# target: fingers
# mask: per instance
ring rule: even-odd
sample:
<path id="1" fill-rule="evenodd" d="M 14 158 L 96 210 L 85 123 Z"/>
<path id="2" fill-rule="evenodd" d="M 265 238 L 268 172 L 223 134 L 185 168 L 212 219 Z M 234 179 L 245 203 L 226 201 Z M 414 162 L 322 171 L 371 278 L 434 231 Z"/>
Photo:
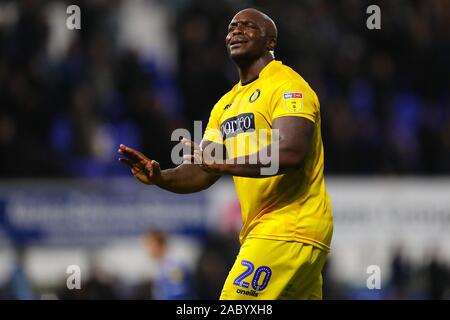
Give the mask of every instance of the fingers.
<path id="1" fill-rule="evenodd" d="M 182 138 L 180 142 L 185 145 L 189 147 L 194 148 L 194 150 L 201 150 L 200 146 L 196 143 L 186 138 Z"/>
<path id="2" fill-rule="evenodd" d="M 151 176 L 153 173 L 153 166 L 151 161 L 147 162 L 144 166 L 145 170 L 147 170 L 147 173 Z"/>
<path id="3" fill-rule="evenodd" d="M 202 164 L 203 162 L 202 151 L 200 150 L 194 150 L 193 154 L 191 154 L 183 155 L 183 163 L 188 164 L 193 164 L 191 163 L 198 164 Z"/>
<path id="4" fill-rule="evenodd" d="M 129 159 L 136 162 L 145 162 L 149 160 L 148 158 L 138 151 L 132 148 L 126 146 L 122 144 L 120 144 L 118 151 L 118 153 L 123 155 Z"/>
<path id="5" fill-rule="evenodd" d="M 183 155 L 183 164 L 192 164 L 194 160 L 194 156 L 192 155 Z"/>
<path id="6" fill-rule="evenodd" d="M 135 176 L 141 172 L 143 171 L 143 167 L 138 165 L 137 164 L 137 163 L 125 158 L 119 158 L 118 161 L 126 165 L 130 168 L 133 175 Z M 147 172 L 148 175 L 149 173 L 149 171 L 146 167 L 145 169 Z"/>
<path id="7" fill-rule="evenodd" d="M 183 155 L 183 163 L 186 164 L 201 164 L 202 162 L 202 151 L 199 145 L 193 141 L 183 137 L 179 142 L 191 149 L 191 154 Z"/>
<path id="8" fill-rule="evenodd" d="M 197 164 L 202 164 L 203 162 L 203 158 L 202 151 L 198 150 L 194 150 L 194 163 Z"/>
<path id="9" fill-rule="evenodd" d="M 153 160 L 149 161 L 148 161 L 145 167 L 145 173 L 149 179 L 152 179 L 159 176 L 157 175 L 160 175 L 160 167 L 159 163 Z M 137 172 L 138 170 L 136 169 L 135 171 Z M 135 174 L 134 171 L 133 174 Z"/>
<path id="10" fill-rule="evenodd" d="M 152 160 L 150 161 L 153 168 L 154 169 L 160 170 L 160 166 L 158 162 L 154 160 Z"/>
<path id="11" fill-rule="evenodd" d="M 154 160 L 151 160 L 150 162 L 152 169 L 151 174 L 154 178 L 160 176 L 161 174 L 161 170 L 160 166 L 158 162 Z"/>

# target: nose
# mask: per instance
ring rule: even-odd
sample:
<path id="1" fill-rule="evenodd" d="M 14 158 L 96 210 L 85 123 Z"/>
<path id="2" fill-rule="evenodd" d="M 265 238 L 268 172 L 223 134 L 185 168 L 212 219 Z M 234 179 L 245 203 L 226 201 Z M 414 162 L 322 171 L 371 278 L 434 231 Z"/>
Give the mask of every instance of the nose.
<path id="1" fill-rule="evenodd" d="M 239 23 L 233 30 L 232 32 L 232 36 L 242 34 L 243 32 L 242 27 Z"/>

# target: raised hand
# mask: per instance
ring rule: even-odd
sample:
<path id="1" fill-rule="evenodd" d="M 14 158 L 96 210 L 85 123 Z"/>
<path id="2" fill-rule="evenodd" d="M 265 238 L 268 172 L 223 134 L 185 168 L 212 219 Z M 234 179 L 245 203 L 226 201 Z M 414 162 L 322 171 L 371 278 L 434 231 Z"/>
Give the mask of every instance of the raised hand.
<path id="1" fill-rule="evenodd" d="M 202 165 L 203 163 L 203 154 L 201 149 L 199 145 L 196 143 L 186 138 L 182 138 L 180 142 L 184 145 L 190 147 L 191 151 L 192 154 L 184 154 L 183 157 L 184 163 L 189 164 L 197 164 Z"/>
<path id="2" fill-rule="evenodd" d="M 148 185 L 154 184 L 158 184 L 161 180 L 161 170 L 158 162 L 154 160 L 150 159 L 145 156 L 140 152 L 134 149 L 121 144 L 117 152 L 125 157 L 117 159 L 122 163 L 123 163 L 130 167 L 132 175 L 141 182 Z"/>
<path id="3" fill-rule="evenodd" d="M 187 154 L 183 155 L 184 163 L 189 164 L 196 164 L 200 166 L 204 171 L 209 172 L 219 172 L 220 165 L 216 163 L 214 158 L 212 154 L 205 153 L 201 146 L 194 142 L 184 137 L 180 142 L 185 145 L 191 148 L 191 154 Z M 209 150 L 210 151 L 213 149 Z"/>

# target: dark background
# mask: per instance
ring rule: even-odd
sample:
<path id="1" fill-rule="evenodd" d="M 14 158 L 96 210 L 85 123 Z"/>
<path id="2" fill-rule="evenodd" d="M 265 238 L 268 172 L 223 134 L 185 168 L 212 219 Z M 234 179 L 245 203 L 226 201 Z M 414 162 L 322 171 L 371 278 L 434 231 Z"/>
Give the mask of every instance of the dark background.
<path id="1" fill-rule="evenodd" d="M 275 57 L 299 72 L 317 92 L 321 103 L 327 174 L 416 174 L 427 175 L 448 174 L 450 170 L 450 110 L 449 106 L 450 34 L 449 1 L 379 1 L 382 11 L 382 30 L 367 30 L 366 25 L 368 1 L 248 1 L 244 4 L 230 1 L 188 1 L 168 2 L 171 15 L 168 24 L 174 39 L 175 67 L 160 65 L 150 56 L 145 56 L 128 48 L 116 48 L 118 20 L 115 15 L 120 9 L 121 1 L 77 1 L 82 10 L 82 30 L 74 31 L 65 51 L 57 58 L 50 56 L 47 49 L 51 33 L 45 15 L 49 2 L 28 0 L 17 2 L 17 17 L 11 22 L 0 25 L 0 125 L 0 177 L 100 177 L 128 174 L 117 166 L 113 152 L 98 147 L 108 138 L 115 150 L 117 142 L 128 142 L 161 162 L 165 168 L 170 166 L 170 133 L 177 127 L 192 128 L 194 120 L 206 121 L 213 105 L 237 80 L 237 74 L 227 56 L 224 43 L 228 23 L 238 9 L 249 6 L 260 7 L 276 21 L 279 29 L 279 42 Z"/>

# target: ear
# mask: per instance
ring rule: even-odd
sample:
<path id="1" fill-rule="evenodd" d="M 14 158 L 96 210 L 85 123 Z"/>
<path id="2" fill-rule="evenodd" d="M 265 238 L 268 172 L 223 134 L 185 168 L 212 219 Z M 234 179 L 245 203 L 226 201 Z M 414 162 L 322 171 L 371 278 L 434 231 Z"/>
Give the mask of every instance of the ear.
<path id="1" fill-rule="evenodd" d="M 274 51 L 276 46 L 276 39 L 274 37 L 270 37 L 268 40 L 267 45 L 267 50 L 270 51 Z"/>

